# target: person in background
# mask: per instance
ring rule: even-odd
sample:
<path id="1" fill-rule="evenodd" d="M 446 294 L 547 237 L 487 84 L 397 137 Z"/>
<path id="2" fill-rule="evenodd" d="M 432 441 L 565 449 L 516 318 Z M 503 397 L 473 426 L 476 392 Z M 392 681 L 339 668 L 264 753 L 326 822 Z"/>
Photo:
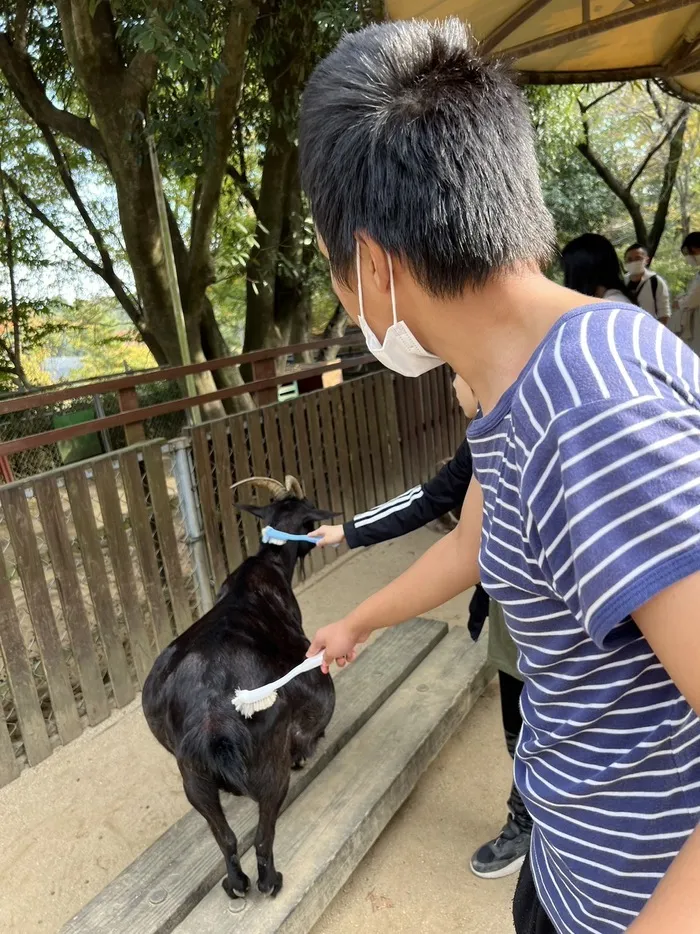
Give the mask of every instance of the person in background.
<path id="1" fill-rule="evenodd" d="M 613 245 L 608 239 L 601 235 L 592 233 L 586 233 L 569 242 L 562 251 L 562 260 L 565 287 L 589 296 L 603 299 L 612 303 L 636 304 L 623 279 L 619 260 Z"/>
<path id="2" fill-rule="evenodd" d="M 671 305 L 669 288 L 665 280 L 657 274 L 649 271 L 650 256 L 648 251 L 641 243 L 635 243 L 627 248 L 625 255 L 625 283 L 628 292 L 633 301 L 663 324 L 669 326 L 671 315 Z"/>
<path id="3" fill-rule="evenodd" d="M 700 356 L 700 230 L 688 234 L 681 246 L 681 251 L 686 263 L 695 270 L 695 275 L 689 284 L 688 290 L 679 300 L 679 306 L 681 313 L 681 328 L 680 337 Z"/>
<path id="4" fill-rule="evenodd" d="M 466 436 L 453 458 L 426 484 L 417 486 L 341 525 L 323 525 L 310 534 L 320 538 L 319 546 L 337 546 L 345 540 L 351 549 L 387 541 L 411 532 L 452 511 L 460 512 L 472 475 L 472 460 Z M 487 612 L 489 617 L 488 656 L 490 662 L 498 670 L 503 729 L 509 754 L 513 759 L 522 724 L 520 701 L 523 683 L 517 668 L 517 649 L 509 634 L 502 609 L 494 601 L 490 601 L 479 584 L 470 605 L 469 631 L 477 639 Z M 532 828 L 532 819 L 513 781 L 507 804 L 508 818 L 499 835 L 479 848 L 471 857 L 470 868 L 481 879 L 494 879 L 513 874 L 520 869 L 529 850 Z M 458 375 L 454 381 L 454 389 L 461 408 L 469 420 L 476 416 L 477 402 L 468 385 Z"/>

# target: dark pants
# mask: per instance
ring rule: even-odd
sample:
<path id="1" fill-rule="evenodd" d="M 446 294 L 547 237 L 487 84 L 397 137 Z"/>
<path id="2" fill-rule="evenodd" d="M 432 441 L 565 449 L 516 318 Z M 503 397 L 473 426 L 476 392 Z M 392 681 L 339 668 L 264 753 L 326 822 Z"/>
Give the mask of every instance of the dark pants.
<path id="1" fill-rule="evenodd" d="M 527 857 L 521 870 L 515 892 L 513 904 L 513 920 L 516 934 L 557 934 L 556 930 L 545 911 L 537 894 L 531 869 L 529 856 Z"/>
<path id="2" fill-rule="evenodd" d="M 502 671 L 498 671 L 499 680 L 502 716 L 502 720 L 506 743 L 510 757 L 514 758 L 515 750 L 522 724 L 519 703 L 523 686 L 523 682 Z M 532 820 L 517 789 L 513 783 L 507 804 L 510 815 L 521 830 L 528 831 L 532 830 Z"/>

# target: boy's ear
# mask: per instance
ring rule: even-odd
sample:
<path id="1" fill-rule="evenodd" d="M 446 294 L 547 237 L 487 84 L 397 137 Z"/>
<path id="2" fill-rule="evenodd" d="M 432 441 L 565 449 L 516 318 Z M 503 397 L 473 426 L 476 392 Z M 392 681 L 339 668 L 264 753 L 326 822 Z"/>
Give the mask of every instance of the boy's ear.
<path id="1" fill-rule="evenodd" d="M 233 505 L 240 511 L 246 512 L 251 514 L 262 520 L 267 518 L 269 511 L 269 507 L 250 504 L 237 503 Z"/>

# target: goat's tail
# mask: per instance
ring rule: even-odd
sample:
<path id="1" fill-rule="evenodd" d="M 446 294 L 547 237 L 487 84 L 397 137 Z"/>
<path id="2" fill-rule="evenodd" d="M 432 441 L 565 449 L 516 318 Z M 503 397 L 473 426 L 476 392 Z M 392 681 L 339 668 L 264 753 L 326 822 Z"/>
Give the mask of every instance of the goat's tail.
<path id="1" fill-rule="evenodd" d="M 232 718 L 211 716 L 206 723 L 200 723 L 186 730 L 177 746 L 175 753 L 178 763 L 200 774 L 209 776 L 221 787 L 243 791 L 246 785 L 251 747 L 251 738 L 249 732 L 238 725 Z"/>

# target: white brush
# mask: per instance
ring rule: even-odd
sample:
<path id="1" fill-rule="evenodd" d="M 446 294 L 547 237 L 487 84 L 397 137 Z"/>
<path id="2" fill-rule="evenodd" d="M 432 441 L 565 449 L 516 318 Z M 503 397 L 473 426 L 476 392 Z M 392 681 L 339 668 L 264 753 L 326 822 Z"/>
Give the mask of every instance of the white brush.
<path id="1" fill-rule="evenodd" d="M 308 658 L 280 679 L 257 688 L 249 690 L 237 689 L 232 702 L 238 712 L 244 717 L 249 719 L 257 712 L 270 708 L 277 700 L 277 690 L 299 675 L 321 666 L 324 658 L 324 651 L 315 656 Z"/>

